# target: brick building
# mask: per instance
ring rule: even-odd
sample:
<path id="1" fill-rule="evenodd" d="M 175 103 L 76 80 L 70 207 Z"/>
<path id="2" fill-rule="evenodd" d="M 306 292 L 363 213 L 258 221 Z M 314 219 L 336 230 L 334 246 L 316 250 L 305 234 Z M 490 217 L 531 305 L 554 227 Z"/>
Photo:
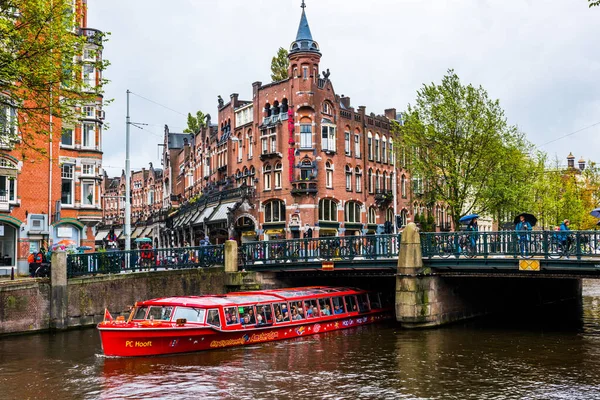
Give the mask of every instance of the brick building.
<path id="1" fill-rule="evenodd" d="M 30 253 L 62 240 L 72 240 L 78 245 L 93 246 L 94 238 L 92 228 L 102 220 L 100 202 L 100 172 L 102 160 L 102 128 L 104 117 L 102 98 L 98 97 L 96 101 L 83 107 L 80 120 L 72 126 L 64 125 L 61 120 L 48 115 L 48 124 L 46 128 L 52 134 L 37 138 L 35 146 L 44 150 L 48 154 L 42 154 L 25 146 L 18 140 L 12 143 L 3 142 L 0 146 L 0 270 L 17 266 L 20 273 L 28 273 L 27 257 Z M 95 65 L 97 58 L 102 56 L 102 33 L 87 26 L 87 0 L 77 0 L 73 2 L 77 29 L 74 33 L 86 37 L 84 52 L 78 60 L 83 64 L 81 80 L 92 90 L 101 84 L 101 71 Z M 0 131 L 11 129 L 10 118 L 17 118 L 19 133 L 30 128 L 18 116 L 16 110 L 6 103 L 0 102 L 0 116 L 8 118 L 0 118 Z"/>

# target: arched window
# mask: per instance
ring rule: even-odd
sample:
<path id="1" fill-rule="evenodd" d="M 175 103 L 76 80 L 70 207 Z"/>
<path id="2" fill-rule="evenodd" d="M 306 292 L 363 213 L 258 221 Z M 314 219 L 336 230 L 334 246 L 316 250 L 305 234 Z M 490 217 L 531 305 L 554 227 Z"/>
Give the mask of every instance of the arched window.
<path id="1" fill-rule="evenodd" d="M 321 199 L 319 203 L 319 221 L 337 222 L 337 202 L 332 199 Z"/>
<path id="2" fill-rule="evenodd" d="M 332 115 L 332 107 L 330 103 L 326 101 L 324 102 L 323 103 L 322 111 L 324 114 L 331 115 Z"/>
<path id="3" fill-rule="evenodd" d="M 345 222 L 350 223 L 361 223 L 361 206 L 358 202 L 354 201 L 348 201 L 345 205 Z"/>
<path id="4" fill-rule="evenodd" d="M 375 207 L 369 207 L 368 214 L 368 224 L 376 224 L 376 211 Z"/>
<path id="5" fill-rule="evenodd" d="M 402 227 L 406 226 L 408 217 L 408 211 L 405 209 L 403 209 L 400 214 L 400 223 L 401 227 Z"/>
<path id="6" fill-rule="evenodd" d="M 367 142 L 368 148 L 368 158 L 371 162 L 373 159 L 373 136 L 371 132 L 369 130 L 368 135 L 368 144 Z"/>
<path id="7" fill-rule="evenodd" d="M 380 162 L 381 161 L 380 152 L 380 138 L 379 134 L 376 133 L 375 136 L 375 149 L 374 149 L 376 161 Z"/>
<path id="8" fill-rule="evenodd" d="M 392 207 L 389 207 L 386 212 L 386 221 L 392 223 L 394 222 L 394 211 Z"/>
<path id="9" fill-rule="evenodd" d="M 326 165 L 326 187 L 329 188 L 333 188 L 333 166 L 331 162 L 327 160 Z"/>
<path id="10" fill-rule="evenodd" d="M 300 166 L 300 179 L 303 180 L 311 180 L 315 178 L 314 169 L 314 168 L 313 164 L 311 160 L 307 158 L 306 158 L 301 161 Z"/>
<path id="11" fill-rule="evenodd" d="M 368 172 L 367 181 L 368 179 L 368 189 L 369 193 L 373 193 L 373 174 L 372 169 L 369 169 Z"/>
<path id="12" fill-rule="evenodd" d="M 390 188 L 388 185 L 388 179 L 387 172 L 385 171 L 383 172 L 382 185 L 382 189 L 384 192 Z"/>
<path id="13" fill-rule="evenodd" d="M 300 120 L 300 148 L 305 149 L 313 149 L 312 138 L 312 119 L 305 117 Z"/>
<path id="14" fill-rule="evenodd" d="M 248 152 L 248 158 L 249 160 L 252 159 L 253 155 L 253 141 L 252 130 L 248 130 L 247 134 Z"/>
<path id="15" fill-rule="evenodd" d="M 380 193 L 381 191 L 380 175 L 380 171 L 378 170 L 377 169 L 375 176 L 375 187 L 376 193 Z"/>
<path id="16" fill-rule="evenodd" d="M 277 115 L 281 112 L 280 111 L 279 103 L 276 99 L 273 104 L 273 110 L 272 114 L 276 116 Z"/>
<path id="17" fill-rule="evenodd" d="M 237 161 L 240 162 L 242 161 L 243 153 L 242 139 L 242 135 L 238 133 L 236 142 L 237 146 Z"/>
<path id="18" fill-rule="evenodd" d="M 282 100 L 281 111 L 282 114 L 287 114 L 288 112 L 288 100 L 287 98 L 283 98 Z"/>
<path id="19" fill-rule="evenodd" d="M 346 187 L 346 191 L 351 191 L 352 189 L 352 170 L 351 166 L 347 165 L 346 164 L 345 169 Z"/>
<path id="20" fill-rule="evenodd" d="M 321 146 L 323 151 L 336 152 L 337 150 L 336 146 L 337 142 L 336 135 L 336 127 L 332 121 L 328 118 L 324 118 L 321 122 L 322 134 L 322 142 Z"/>
<path id="21" fill-rule="evenodd" d="M 361 133 L 359 129 L 358 128 L 355 130 L 354 137 L 354 153 L 356 158 L 360 158 L 361 156 L 361 152 L 360 133 Z"/>
<path id="22" fill-rule="evenodd" d="M 265 105 L 264 110 L 264 116 L 266 117 L 270 117 L 271 115 L 271 107 L 270 103 L 267 102 Z"/>
<path id="23" fill-rule="evenodd" d="M 263 168 L 264 188 L 265 191 L 271 190 L 271 176 L 272 168 L 270 164 L 266 164 Z"/>
<path id="24" fill-rule="evenodd" d="M 283 201 L 279 200 L 272 200 L 264 203 L 264 219 L 265 223 L 276 223 L 285 222 L 286 220 L 285 205 Z"/>
<path id="25" fill-rule="evenodd" d="M 351 138 L 350 127 L 348 126 L 346 126 L 344 135 L 345 145 L 345 154 L 346 156 L 350 156 L 352 155 L 351 144 Z"/>
<path id="26" fill-rule="evenodd" d="M 362 192 L 362 172 L 360 168 L 360 167 L 357 166 L 355 169 L 355 186 L 356 192 Z"/>
<path id="27" fill-rule="evenodd" d="M 275 166 L 274 178 L 275 188 L 276 189 L 281 189 L 282 187 L 282 164 L 278 162 Z"/>
<path id="28" fill-rule="evenodd" d="M 402 175 L 401 180 L 401 194 L 402 198 L 406 198 L 407 196 L 406 178 L 406 176 L 404 175 Z"/>
<path id="29" fill-rule="evenodd" d="M 382 136 L 381 149 L 381 159 L 383 163 L 386 163 L 387 161 L 387 139 L 385 135 Z"/>
<path id="30" fill-rule="evenodd" d="M 394 151 L 394 147 L 392 138 L 389 139 L 388 152 L 388 163 L 391 164 L 395 164 Z"/>

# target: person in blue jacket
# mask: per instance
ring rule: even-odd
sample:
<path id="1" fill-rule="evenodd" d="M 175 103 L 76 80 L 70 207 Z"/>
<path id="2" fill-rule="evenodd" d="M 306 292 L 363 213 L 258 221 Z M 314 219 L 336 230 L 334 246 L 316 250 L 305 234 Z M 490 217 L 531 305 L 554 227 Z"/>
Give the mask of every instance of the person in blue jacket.
<path id="1" fill-rule="evenodd" d="M 472 250 L 473 251 L 477 250 L 476 249 L 476 243 L 478 239 L 478 227 L 477 218 L 473 218 L 467 227 L 467 231 L 470 231 L 469 237 Z"/>
<path id="2" fill-rule="evenodd" d="M 560 226 L 558 236 L 559 239 L 564 248 L 565 252 L 569 253 L 568 252 L 572 241 L 572 237 L 569 233 L 570 231 L 569 227 L 570 221 L 566 218 Z"/>
<path id="3" fill-rule="evenodd" d="M 526 255 L 528 247 L 529 240 L 529 236 L 528 232 L 532 230 L 531 224 L 525 220 L 525 217 L 521 214 L 519 224 L 518 222 L 515 228 L 518 235 L 519 240 L 519 244 L 520 250 L 522 255 Z"/>

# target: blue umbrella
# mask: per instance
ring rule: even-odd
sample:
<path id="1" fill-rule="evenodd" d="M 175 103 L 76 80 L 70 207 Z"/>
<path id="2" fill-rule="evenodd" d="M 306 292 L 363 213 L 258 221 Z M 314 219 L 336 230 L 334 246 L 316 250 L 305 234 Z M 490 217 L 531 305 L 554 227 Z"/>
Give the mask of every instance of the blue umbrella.
<path id="1" fill-rule="evenodd" d="M 152 242 L 152 239 L 144 237 L 145 238 L 139 238 L 135 239 L 135 242 L 139 243 L 142 242 Z"/>
<path id="2" fill-rule="evenodd" d="M 466 215 L 460 218 L 459 221 L 461 223 L 468 223 L 472 220 L 476 218 L 479 218 L 479 215 L 477 214 L 469 214 L 471 215 Z"/>
<path id="3" fill-rule="evenodd" d="M 594 217 L 599 218 L 600 218 L 600 208 L 597 208 L 593 210 L 589 213 Z"/>

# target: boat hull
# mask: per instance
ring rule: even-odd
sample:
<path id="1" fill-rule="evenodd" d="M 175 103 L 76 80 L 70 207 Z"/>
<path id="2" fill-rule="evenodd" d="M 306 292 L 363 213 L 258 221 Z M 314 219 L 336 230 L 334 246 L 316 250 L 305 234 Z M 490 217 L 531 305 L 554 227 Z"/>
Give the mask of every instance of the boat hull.
<path id="1" fill-rule="evenodd" d="M 347 315 L 342 318 L 320 318 L 313 320 L 303 320 L 296 323 L 232 330 L 219 330 L 208 327 L 131 327 L 115 324 L 100 324 L 98 327 L 105 356 L 128 357 L 162 355 L 193 352 L 227 347 L 244 346 L 267 342 L 294 338 L 360 326 L 391 319 L 394 314 L 390 311 L 383 312 L 373 312 L 357 315 Z"/>

